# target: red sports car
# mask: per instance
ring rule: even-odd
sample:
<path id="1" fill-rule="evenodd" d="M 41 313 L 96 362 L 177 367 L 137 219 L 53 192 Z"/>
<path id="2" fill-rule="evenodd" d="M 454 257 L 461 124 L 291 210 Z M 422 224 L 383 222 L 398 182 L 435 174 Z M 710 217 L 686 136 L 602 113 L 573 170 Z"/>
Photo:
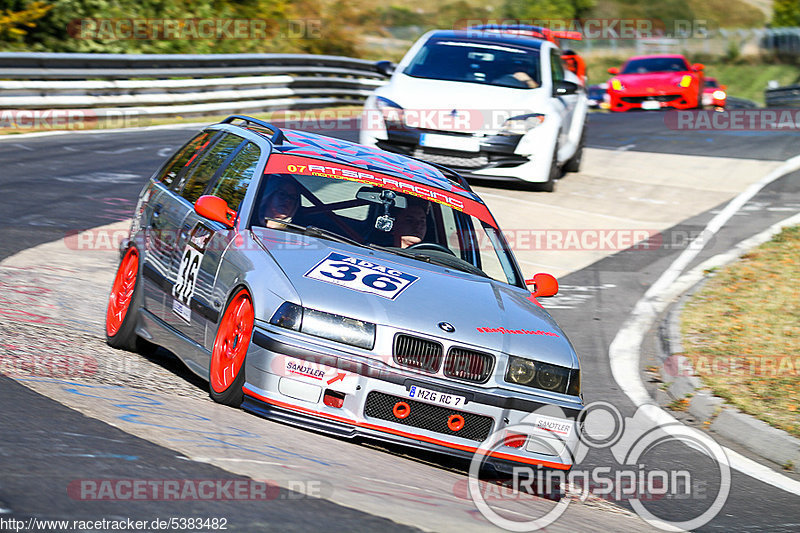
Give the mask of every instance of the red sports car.
<path id="1" fill-rule="evenodd" d="M 710 77 L 705 78 L 703 97 L 703 104 L 706 106 L 712 106 L 716 108 L 725 108 L 727 100 L 726 86 L 718 83 L 716 78 Z"/>
<path id="2" fill-rule="evenodd" d="M 608 81 L 610 111 L 625 111 L 633 109 L 653 110 L 668 107 L 679 109 L 702 108 L 702 96 L 704 83 L 703 70 L 704 66 L 698 63 L 690 66 L 684 56 L 675 54 L 632 57 L 623 65 L 622 69 L 612 68 L 608 71 L 615 76 Z"/>

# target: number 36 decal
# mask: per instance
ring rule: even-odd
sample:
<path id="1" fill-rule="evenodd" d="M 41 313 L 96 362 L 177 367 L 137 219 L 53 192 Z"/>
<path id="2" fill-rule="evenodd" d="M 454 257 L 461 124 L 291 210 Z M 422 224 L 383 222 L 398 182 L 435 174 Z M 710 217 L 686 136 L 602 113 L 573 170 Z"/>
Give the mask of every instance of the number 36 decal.
<path id="1" fill-rule="evenodd" d="M 377 295 L 389 299 L 394 299 L 404 290 L 416 281 L 418 277 L 362 259 L 345 255 L 340 253 L 332 252 L 326 258 L 305 274 L 305 277 L 341 286 L 358 291 Z"/>
<path id="2" fill-rule="evenodd" d="M 191 300 L 195 291 L 199 271 L 206 247 L 212 235 L 212 231 L 201 224 L 197 224 L 192 232 L 183 252 L 176 281 L 172 289 L 173 303 L 173 311 L 187 322 L 191 324 Z"/>

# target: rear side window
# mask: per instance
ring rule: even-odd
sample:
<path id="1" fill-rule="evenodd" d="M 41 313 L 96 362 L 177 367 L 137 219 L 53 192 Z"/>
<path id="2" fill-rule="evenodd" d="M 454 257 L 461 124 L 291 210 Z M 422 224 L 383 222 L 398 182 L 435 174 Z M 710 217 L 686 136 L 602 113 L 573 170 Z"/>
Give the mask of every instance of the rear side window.
<path id="1" fill-rule="evenodd" d="M 216 182 L 210 193 L 225 200 L 229 208 L 237 210 L 253 177 L 261 152 L 258 146 L 249 141 L 236 155 Z"/>
<path id="2" fill-rule="evenodd" d="M 167 164 L 163 168 L 157 179 L 164 183 L 168 187 L 172 186 L 183 172 L 184 173 L 196 156 L 206 148 L 211 137 L 211 132 L 203 132 L 192 139 L 176 152 Z"/>
<path id="3" fill-rule="evenodd" d="M 184 198 L 192 204 L 203 194 L 207 186 L 213 177 L 222 167 L 228 159 L 242 142 L 244 138 L 231 134 L 226 134 L 210 148 L 187 180 L 180 194 Z"/>

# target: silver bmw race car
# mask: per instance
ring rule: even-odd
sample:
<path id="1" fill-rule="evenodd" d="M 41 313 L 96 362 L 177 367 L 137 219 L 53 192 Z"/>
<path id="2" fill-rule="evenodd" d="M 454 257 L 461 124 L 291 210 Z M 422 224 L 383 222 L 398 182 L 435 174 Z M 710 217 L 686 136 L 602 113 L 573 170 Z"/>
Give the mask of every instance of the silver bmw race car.
<path id="1" fill-rule="evenodd" d="M 194 373 L 209 381 L 211 398 L 280 421 L 342 436 L 374 439 L 470 458 L 477 452 L 502 472 L 520 464 L 567 470 L 573 465 L 568 451 L 578 438 L 582 402 L 578 356 L 564 333 L 535 299 L 557 293 L 555 278 L 543 273 L 526 282 L 493 216 L 461 176 L 444 168 L 356 144 L 309 133 L 285 130 L 249 117 L 233 116 L 198 133 L 153 175 L 141 193 L 109 299 L 106 322 L 107 342 L 114 347 L 134 350 L 159 345 L 177 354 Z M 489 450 L 487 441 L 500 438 Z"/>

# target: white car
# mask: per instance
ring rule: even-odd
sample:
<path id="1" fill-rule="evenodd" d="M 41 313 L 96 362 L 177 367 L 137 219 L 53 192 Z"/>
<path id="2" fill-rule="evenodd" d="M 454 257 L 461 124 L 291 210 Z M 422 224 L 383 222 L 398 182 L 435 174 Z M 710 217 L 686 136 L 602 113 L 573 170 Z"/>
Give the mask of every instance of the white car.
<path id="1" fill-rule="evenodd" d="M 552 42 L 522 35 L 491 31 L 469 30 L 433 30 L 419 39 L 393 71 L 390 62 L 378 62 L 378 69 L 392 74 L 389 83 L 377 89 L 366 101 L 360 129 L 360 143 L 447 166 L 469 176 L 492 179 L 520 180 L 538 184 L 540 189 L 551 191 L 564 171 L 578 172 L 581 161 L 588 101 L 585 90 L 575 75 L 564 67 L 560 49 Z"/>

